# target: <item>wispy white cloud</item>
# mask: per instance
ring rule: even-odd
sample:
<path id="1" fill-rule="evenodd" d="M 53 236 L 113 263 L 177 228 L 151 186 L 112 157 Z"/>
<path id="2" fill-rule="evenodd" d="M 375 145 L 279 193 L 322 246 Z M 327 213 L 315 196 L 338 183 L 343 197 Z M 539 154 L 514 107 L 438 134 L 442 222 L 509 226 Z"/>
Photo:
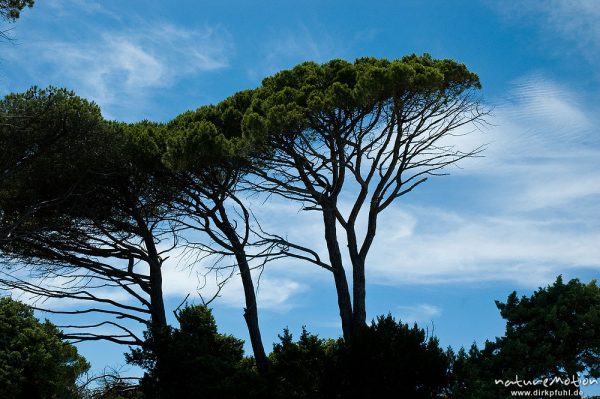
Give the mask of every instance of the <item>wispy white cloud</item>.
<path id="1" fill-rule="evenodd" d="M 575 53 L 581 55 L 594 66 L 600 59 L 600 3 L 595 0 L 550 0 L 546 1 L 528 0 L 515 1 L 507 0 L 491 0 L 487 2 L 505 18 L 510 21 L 533 23 L 538 26 L 543 36 L 542 41 L 549 50 L 561 58 L 566 52 L 571 54 Z"/>
<path id="2" fill-rule="evenodd" d="M 65 86 L 76 91 L 80 95 L 99 103 L 108 118 L 132 119 L 158 91 L 172 86 L 183 79 L 228 67 L 233 48 L 232 39 L 227 31 L 219 27 L 207 27 L 195 29 L 185 29 L 166 23 L 144 24 L 139 26 L 102 31 L 96 35 L 78 40 L 31 40 L 9 52 L 10 62 L 19 64 L 30 79 L 40 85 Z M 31 64 L 30 59 L 37 59 Z"/>
<path id="3" fill-rule="evenodd" d="M 207 300 L 218 294 L 212 305 L 242 309 L 245 305 L 244 291 L 239 273 L 230 274 L 230 268 L 221 271 L 210 269 L 214 265 L 210 258 L 189 265 L 190 257 L 183 254 L 171 253 L 172 257 L 166 261 L 163 267 L 163 291 L 166 297 L 183 298 L 189 294 L 192 301 L 200 301 L 200 296 Z M 267 271 L 261 276 L 260 270 L 253 270 L 253 277 L 257 299 L 261 310 L 277 312 L 286 312 L 302 304 L 298 295 L 308 291 L 309 287 L 291 276 L 287 276 Z M 219 292 L 218 286 L 219 283 L 224 283 Z"/>
<path id="4" fill-rule="evenodd" d="M 437 306 L 429 304 L 420 304 L 416 305 L 402 305 L 397 307 L 398 312 L 401 322 L 409 324 L 423 322 L 428 322 L 435 318 L 439 317 L 442 313 L 442 309 Z"/>
<path id="5" fill-rule="evenodd" d="M 595 105 L 586 104 L 574 91 L 536 75 L 518 80 L 503 100 L 498 101 L 492 127 L 485 132 L 467 139 L 472 141 L 469 145 L 485 140 L 491 142 L 484 158 L 474 159 L 464 164 L 453 183 L 459 185 L 479 200 L 472 200 L 468 208 L 444 206 L 441 201 L 435 211 L 420 206 L 399 208 L 417 220 L 411 236 L 405 239 L 389 239 L 396 229 L 393 222 L 386 218 L 370 262 L 372 278 L 381 283 L 439 283 L 457 281 L 490 281 L 505 280 L 533 286 L 550 281 L 559 273 L 578 268 L 600 269 L 600 222 L 595 218 L 600 202 L 600 144 L 598 132 L 599 120 Z"/>
<path id="6" fill-rule="evenodd" d="M 99 15 L 100 14 L 115 19 L 120 20 L 122 15 L 105 7 L 100 2 L 93 0 L 47 0 L 45 4 L 56 13 L 61 16 L 80 13 Z M 39 5 L 35 6 L 39 8 Z"/>
<path id="7" fill-rule="evenodd" d="M 388 223 L 382 231 L 369 260 L 369 274 L 373 283 L 390 285 L 401 284 L 431 284 L 484 281 L 508 281 L 527 286 L 535 286 L 548 282 L 561 273 L 576 268 L 600 268 L 600 250 L 597 245 L 600 239 L 600 231 L 593 229 L 586 231 L 578 231 L 570 226 L 564 226 L 565 220 L 545 221 L 512 217 L 504 215 L 495 217 L 484 216 L 474 217 L 461 217 L 455 214 L 453 223 L 445 223 L 435 216 L 431 217 L 427 209 L 412 208 L 420 224 L 436 224 L 435 231 L 423 232 L 418 231 L 410 237 L 400 240 L 386 239 L 386 232 L 394 230 L 393 223 Z"/>
<path id="8" fill-rule="evenodd" d="M 575 201 L 584 200 L 600 193 L 600 176 L 597 171 L 600 166 L 600 136 L 598 130 L 600 119 L 595 105 L 586 103 L 572 90 L 545 79 L 538 74 L 518 80 L 507 94 L 506 99 L 500 101 L 494 112 L 493 127 L 483 134 L 474 135 L 473 140 L 486 140 L 490 142 L 484 157 L 467 161 L 459 174 L 483 176 L 487 179 L 495 179 L 504 192 L 510 195 L 510 200 L 506 201 L 505 207 L 520 210 L 534 210 L 561 206 L 566 207 L 575 205 Z M 505 196 L 500 196 L 498 200 L 505 201 Z"/>
<path id="9" fill-rule="evenodd" d="M 341 57 L 348 45 L 343 45 L 337 41 L 324 27 L 314 27 L 310 28 L 305 25 L 301 24 L 300 25 L 286 32 L 278 32 L 265 42 L 262 51 L 263 55 L 259 64 L 248 69 L 249 76 L 253 79 L 260 79 L 264 77 L 275 73 L 285 68 L 289 68 L 299 63 L 307 61 L 324 62 L 333 58 Z"/>

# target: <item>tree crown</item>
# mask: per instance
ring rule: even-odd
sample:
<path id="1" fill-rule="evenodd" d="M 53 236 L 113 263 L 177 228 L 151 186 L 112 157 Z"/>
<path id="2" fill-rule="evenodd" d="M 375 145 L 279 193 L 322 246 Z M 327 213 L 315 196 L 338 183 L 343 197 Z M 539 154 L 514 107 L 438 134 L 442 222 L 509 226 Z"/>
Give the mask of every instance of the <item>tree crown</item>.
<path id="1" fill-rule="evenodd" d="M 417 95 L 433 95 L 443 97 L 454 97 L 470 89 L 477 89 L 481 87 L 478 76 L 467 69 L 465 65 L 449 59 L 437 60 L 426 54 L 419 56 L 413 54 L 393 61 L 373 58 L 359 58 L 353 63 L 342 60 L 333 60 L 323 64 L 305 62 L 289 70 L 282 71 L 264 80 L 261 87 L 255 92 L 255 98 L 249 111 L 245 114 L 243 123 L 244 131 L 269 127 L 273 130 L 289 130 L 296 131 L 311 127 L 318 127 L 318 121 L 315 117 L 334 116 L 335 109 L 352 113 L 371 109 L 377 105 L 393 99 L 402 101 L 405 97 Z"/>
<path id="2" fill-rule="evenodd" d="M 22 10 L 26 7 L 32 8 L 35 0 L 0 0 L 0 16 L 6 20 L 13 21 L 19 18 Z"/>

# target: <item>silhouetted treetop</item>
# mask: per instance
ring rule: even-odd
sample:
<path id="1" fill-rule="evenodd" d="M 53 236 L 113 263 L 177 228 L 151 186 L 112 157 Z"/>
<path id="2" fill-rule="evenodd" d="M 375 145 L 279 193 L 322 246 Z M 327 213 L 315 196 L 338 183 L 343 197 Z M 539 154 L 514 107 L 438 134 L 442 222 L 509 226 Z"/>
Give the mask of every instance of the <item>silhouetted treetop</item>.
<path id="1" fill-rule="evenodd" d="M 0 16 L 6 20 L 13 21 L 19 18 L 23 9 L 26 7 L 33 7 L 35 0 L 0 0 Z"/>

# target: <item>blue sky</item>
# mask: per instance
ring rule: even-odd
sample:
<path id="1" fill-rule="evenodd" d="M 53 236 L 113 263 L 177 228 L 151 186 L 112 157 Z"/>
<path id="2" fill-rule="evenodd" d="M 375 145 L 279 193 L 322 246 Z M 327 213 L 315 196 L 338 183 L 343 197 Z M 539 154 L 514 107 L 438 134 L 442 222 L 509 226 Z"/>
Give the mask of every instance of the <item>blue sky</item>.
<path id="1" fill-rule="evenodd" d="M 98 103 L 107 118 L 130 121 L 145 119 L 165 121 L 186 110 L 223 99 L 238 90 L 256 87 L 265 76 L 307 60 L 352 59 L 365 56 L 398 58 L 405 54 L 429 52 L 433 57 L 458 59 L 481 77 L 484 102 L 494 109 L 488 128 L 462 138 L 464 146 L 489 144 L 484 158 L 467 160 L 448 177 L 433 179 L 396 203 L 386 214 L 368 261 L 368 317 L 388 312 L 407 321 L 416 321 L 434 331 L 444 345 L 461 346 L 502 335 L 504 326 L 493 300 L 504 300 L 513 289 L 524 295 L 553 281 L 558 274 L 587 281 L 597 276 L 600 268 L 600 144 L 598 107 L 600 94 L 600 3 L 594 0 L 504 1 L 385 1 L 365 3 L 356 1 L 231 1 L 209 2 L 183 1 L 41 0 L 14 25 L 15 44 L 0 44 L 0 94 L 25 90 L 32 85 L 66 87 Z M 286 325 L 295 333 L 303 326 L 325 337 L 340 334 L 332 277 L 310 265 L 287 263 L 275 264 L 264 272 L 259 292 L 262 328 L 267 348 Z M 321 250 L 319 219 L 289 204 L 273 202 L 263 209 L 273 227 Z M 246 339 L 241 306 L 243 293 L 234 281 L 213 305 L 220 329 Z M 197 274 L 175 260 L 166 266 L 165 289 L 169 305 L 175 307 L 187 293 L 196 294 Z M 79 347 L 96 369 L 122 364 L 122 346 L 86 342 Z"/>

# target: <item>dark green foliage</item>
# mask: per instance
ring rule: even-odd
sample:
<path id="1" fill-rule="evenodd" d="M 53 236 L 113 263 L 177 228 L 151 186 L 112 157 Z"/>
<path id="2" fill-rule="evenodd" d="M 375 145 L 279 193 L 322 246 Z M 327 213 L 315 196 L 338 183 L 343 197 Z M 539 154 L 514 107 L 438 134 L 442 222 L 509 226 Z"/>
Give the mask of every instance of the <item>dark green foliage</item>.
<path id="1" fill-rule="evenodd" d="M 30 227 L 43 225 L 45 220 L 51 220 L 51 224 L 66 223 L 67 219 L 57 215 L 54 208 L 47 205 L 60 203 L 63 208 L 75 212 L 74 204 L 79 203 L 77 194 L 89 191 L 89 187 L 83 187 L 97 160 L 105 155 L 97 153 L 103 148 L 101 135 L 103 119 L 97 106 L 78 97 L 73 93 L 63 89 L 39 89 L 34 87 L 26 92 L 6 96 L 0 103 L 0 147 L 4 149 L 0 157 L 0 164 L 3 168 L 2 183 L 0 190 L 0 216 L 5 228 L 18 224 L 26 230 Z M 88 207 L 78 207 L 78 211 L 85 212 Z M 36 212 L 35 221 L 27 216 Z"/>
<path id="2" fill-rule="evenodd" d="M 46 217 L 53 225 L 60 220 L 64 221 L 82 218 L 100 220 L 124 217 L 123 204 L 127 195 L 144 197 L 148 202 L 155 201 L 160 191 L 149 185 L 161 163 L 155 149 L 148 144 L 157 125 L 146 123 L 130 125 L 104 122 L 97 106 L 61 89 L 32 90 L 21 95 L 15 95 L 28 109 L 20 109 L 18 104 L 10 103 L 13 99 L 8 96 L 5 100 L 4 118 L 23 125 L 4 127 L 0 137 L 7 150 L 1 157 L 3 164 L 13 161 L 14 171 L 5 179 L 0 198 L 2 209 L 8 216 L 13 210 L 17 215 L 36 207 L 36 222 L 42 222 Z M 8 157 L 19 157 L 16 162 Z"/>
<path id="3" fill-rule="evenodd" d="M 268 128 L 274 134 L 283 132 L 298 133 L 304 129 L 327 129 L 327 120 L 334 122 L 336 118 L 364 118 L 376 107 L 390 100 L 401 100 L 447 98 L 452 101 L 455 97 L 472 88 L 481 88 L 478 76 L 467 69 L 465 65 L 448 59 L 436 60 L 427 54 L 419 56 L 413 54 L 394 61 L 374 58 L 361 58 L 352 63 L 342 60 L 333 60 L 323 64 L 308 62 L 303 63 L 290 70 L 285 70 L 265 79 L 260 89 L 256 90 L 254 102 L 243 118 L 244 132 L 254 131 L 258 128 Z"/>
<path id="4" fill-rule="evenodd" d="M 96 105 L 78 97 L 72 92 L 63 89 L 53 88 L 41 89 L 34 87 L 23 93 L 16 93 L 8 95 L 0 101 L 0 144 L 4 150 L 0 165 L 5 173 L 21 167 L 29 166 L 31 161 L 42 155 L 48 156 L 60 146 L 65 144 L 65 140 L 69 139 L 75 147 L 81 145 L 86 136 L 93 136 L 93 132 L 98 130 L 102 121 L 100 110 Z"/>
<path id="5" fill-rule="evenodd" d="M 167 164 L 177 170 L 182 170 L 186 169 L 196 173 L 205 170 L 213 170 L 220 167 L 238 167 L 247 162 L 250 154 L 260 150 L 263 139 L 262 132 L 254 132 L 242 133 L 242 121 L 246 110 L 250 107 L 255 91 L 248 90 L 239 92 L 216 105 L 204 106 L 194 111 L 188 111 L 178 116 L 166 126 L 168 133 L 167 146 L 164 158 Z"/>
<path id="6" fill-rule="evenodd" d="M 503 378 L 502 367 L 498 361 L 497 354 L 497 349 L 494 343 L 486 341 L 484 348 L 480 350 L 474 343 L 468 352 L 462 347 L 456 355 L 450 351 L 449 356 L 451 360 L 451 393 L 450 397 L 457 399 L 498 399 L 507 397 L 509 393 L 499 385 L 494 384 L 494 379 Z"/>
<path id="7" fill-rule="evenodd" d="M 448 360 L 435 337 L 428 337 L 426 332 L 415 324 L 413 327 L 394 320 L 392 315 L 378 317 L 369 327 L 353 338 L 346 350 L 340 357 L 340 368 L 346 367 L 344 374 L 347 380 L 341 398 L 366 398 L 403 397 L 416 399 L 423 398 L 436 398 L 444 391 L 448 383 Z"/>
<path id="8" fill-rule="evenodd" d="M 6 297 L 0 299 L 0 397 L 15 399 L 64 399 L 77 398 L 77 388 L 75 383 L 78 377 L 89 368 L 89 364 L 77 352 L 75 347 L 62 341 L 59 337 L 59 330 L 48 321 L 41 323 L 34 317 L 33 311 L 27 306 Z"/>
<path id="9" fill-rule="evenodd" d="M 594 280 L 588 284 L 584 284 L 575 279 L 565 284 L 560 275 L 554 284 L 545 288 L 541 288 L 530 297 L 518 298 L 515 291 L 509 296 L 506 303 L 496 302 L 502 316 L 507 321 L 506 332 L 501 344 L 501 353 L 514 370 L 527 370 L 527 375 L 539 377 L 563 374 L 571 375 L 585 371 L 589 376 L 600 378 L 600 289 Z"/>
<path id="10" fill-rule="evenodd" d="M 32 8 L 34 4 L 34 0 L 0 0 L 0 16 L 6 20 L 13 21 L 19 18 L 22 10 L 26 7 Z"/>
<path id="11" fill-rule="evenodd" d="M 417 398 L 435 398 L 446 390 L 448 382 L 448 358 L 439 346 L 437 339 L 427 336 L 423 329 L 398 322 L 389 316 L 380 317 L 348 343 L 342 341 L 324 340 L 309 334 L 304 329 L 298 342 L 293 342 L 290 334 L 286 330 L 270 356 L 272 363 L 270 374 L 274 398 L 389 398 L 395 397 Z"/>
<path id="12" fill-rule="evenodd" d="M 598 378 L 600 372 L 600 290 L 595 281 L 584 284 L 575 279 L 565 284 L 560 276 L 553 285 L 537 290 L 532 296 L 519 298 L 514 291 L 509 297 L 506 303 L 496 302 L 502 316 L 507 322 L 505 336 L 498 338 L 493 342 L 487 341 L 482 349 L 478 349 L 474 344 L 468 352 L 460 350 L 452 365 L 454 377 L 453 388 L 455 398 L 505 398 L 508 391 L 494 384 L 494 379 L 514 380 L 516 375 L 522 380 L 531 380 L 557 377 L 566 378 L 579 374 Z"/>
<path id="13" fill-rule="evenodd" d="M 147 121 L 131 125 L 104 121 L 98 105 L 89 102 L 64 89 L 51 88 L 39 89 L 34 87 L 26 92 L 6 96 L 0 103 L 0 145 L 4 150 L 0 157 L 0 163 L 4 172 L 0 194 L 0 208 L 6 218 L 13 221 L 35 208 L 36 224 L 42 224 L 47 219 L 54 227 L 59 222 L 75 221 L 77 225 L 83 219 L 99 220 L 130 218 L 127 212 L 132 205 L 123 205 L 131 197 L 141 197 L 147 204 L 145 211 L 151 211 L 169 189 L 160 190 L 161 184 L 152 184 L 166 171 L 161 169 L 162 141 L 161 126 Z"/>
<path id="14" fill-rule="evenodd" d="M 175 398 L 180 399 L 191 398 L 246 398 L 256 387 L 252 384 L 256 378 L 249 361 L 244 358 L 243 341 L 231 336 L 218 333 L 216 324 L 210 310 L 204 306 L 190 306 L 181 310 L 178 315 L 180 328 L 147 334 L 146 346 L 141 349 L 134 349 L 126 356 L 129 363 L 137 365 L 148 370 L 140 384 L 146 398 Z M 156 354 L 161 353 L 161 371 L 157 370 Z"/>
<path id="15" fill-rule="evenodd" d="M 273 352 L 269 355 L 270 363 L 269 374 L 271 394 L 274 398 L 301 398 L 305 399 L 330 397 L 331 389 L 335 393 L 334 384 L 340 381 L 340 377 L 335 370 L 338 365 L 338 357 L 342 343 L 342 340 L 321 339 L 317 336 L 310 334 L 303 328 L 299 340 L 294 342 L 289 330 L 285 329 L 283 335 L 279 336 L 281 342 L 274 345 Z"/>
<path id="16" fill-rule="evenodd" d="M 397 322 L 390 316 L 379 318 L 349 345 L 342 340 L 322 339 L 303 330 L 297 342 L 286 328 L 269 356 L 270 364 L 266 380 L 259 378 L 250 360 L 243 358 L 242 341 L 218 333 L 214 320 L 208 309 L 202 306 L 191 306 L 180 311 L 180 328 L 162 332 L 162 338 L 157 339 L 158 334 L 147 334 L 147 345 L 126 355 L 129 362 L 148 370 L 140 384 L 145 398 L 293 398 L 300 399 L 404 397 L 417 398 L 434 398 L 446 391 L 448 380 L 448 360 L 435 338 L 427 338 L 425 330 Z M 156 360 L 156 352 L 163 353 L 163 369 L 159 382 Z"/>
<path id="17" fill-rule="evenodd" d="M 39 287 L 10 275 L 1 277 L 0 284 L 41 296 L 70 297 L 112 305 L 119 313 L 113 314 L 145 323 L 149 313 L 155 323 L 166 324 L 160 273 L 163 260 L 156 247 L 163 240 L 173 240 L 173 223 L 165 222 L 166 204 L 177 194 L 168 183 L 170 175 L 162 163 L 162 153 L 165 148 L 161 125 L 145 121 L 131 125 L 104 120 L 97 106 L 80 98 L 68 90 L 51 88 L 43 90 L 34 88 L 24 93 L 8 95 L 0 104 L 0 143 L 6 150 L 0 154 L 0 165 L 6 165 L 0 187 L 0 256 L 6 264 L 28 264 L 30 274 L 40 276 L 49 275 L 65 277 L 70 284 L 63 285 L 59 291 Z M 144 307 L 127 306 L 89 293 L 92 287 L 112 286 L 123 290 L 140 301 Z M 134 343 L 137 337 L 126 340 L 104 336 L 120 343 Z M 149 265 L 149 272 L 140 270 L 143 263 Z M 138 291 L 132 291 L 130 285 L 137 285 Z"/>

